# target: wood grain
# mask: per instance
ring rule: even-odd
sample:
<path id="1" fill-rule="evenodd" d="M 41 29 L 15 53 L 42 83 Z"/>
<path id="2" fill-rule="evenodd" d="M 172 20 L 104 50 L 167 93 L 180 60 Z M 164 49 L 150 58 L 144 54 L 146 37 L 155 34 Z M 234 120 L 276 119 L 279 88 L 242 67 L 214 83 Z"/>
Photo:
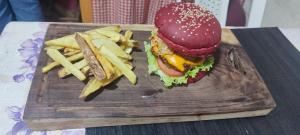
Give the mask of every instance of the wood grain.
<path id="1" fill-rule="evenodd" d="M 25 109 L 24 120 L 33 130 L 70 128 L 118 125 L 169 122 L 188 121 L 231 118 L 240 117 L 247 117 L 265 115 L 271 111 L 276 106 L 274 101 L 266 86 L 249 58 L 243 49 L 238 45 L 232 45 L 223 43 L 216 54 L 216 63 L 215 67 L 210 74 L 198 82 L 188 86 L 175 87 L 171 89 L 165 88 L 157 76 L 147 75 L 147 63 L 142 42 L 147 40 L 151 33 L 147 30 L 152 26 L 146 26 L 144 31 L 142 25 L 136 29 L 130 26 L 122 26 L 122 28 L 128 28 L 134 31 L 134 39 L 140 42 L 140 48 L 135 50 L 133 54 L 135 70 L 133 71 L 137 74 L 138 80 L 137 85 L 131 85 L 129 81 L 123 77 L 96 94 L 87 101 L 83 101 L 77 98 L 85 83 L 79 81 L 74 77 L 70 77 L 66 79 L 59 79 L 56 74 L 56 70 L 52 71 L 47 74 L 42 74 L 41 69 L 47 62 L 49 58 L 42 52 L 39 59 L 37 70 L 35 74 Z M 87 30 L 98 27 L 96 26 L 61 24 L 51 24 L 46 35 L 45 40 L 52 39 L 76 32 Z M 236 44 L 239 42 L 229 42 Z"/>

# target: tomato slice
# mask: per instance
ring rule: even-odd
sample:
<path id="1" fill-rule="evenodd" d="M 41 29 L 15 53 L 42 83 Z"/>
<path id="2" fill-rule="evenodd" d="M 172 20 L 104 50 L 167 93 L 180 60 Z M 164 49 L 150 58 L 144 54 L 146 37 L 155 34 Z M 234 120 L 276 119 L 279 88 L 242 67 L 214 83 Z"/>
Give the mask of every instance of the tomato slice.
<path id="1" fill-rule="evenodd" d="M 157 58 L 157 62 L 160 69 L 166 74 L 170 76 L 178 77 L 179 76 L 183 76 L 183 73 L 174 69 L 170 68 L 166 65 L 165 65 L 161 59 L 159 58 Z"/>

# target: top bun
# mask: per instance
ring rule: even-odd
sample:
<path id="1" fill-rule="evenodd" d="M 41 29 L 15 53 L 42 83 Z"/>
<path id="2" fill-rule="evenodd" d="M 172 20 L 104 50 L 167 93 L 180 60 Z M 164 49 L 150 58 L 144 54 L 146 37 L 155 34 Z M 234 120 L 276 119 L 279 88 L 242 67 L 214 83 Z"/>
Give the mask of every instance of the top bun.
<path id="1" fill-rule="evenodd" d="M 211 12 L 198 5 L 191 3 L 171 3 L 162 8 L 156 13 L 155 18 L 155 25 L 158 29 L 158 36 L 167 44 L 169 48 L 175 52 L 184 56 L 205 57 L 214 53 L 219 46 L 221 38 L 221 28 L 219 22 Z"/>

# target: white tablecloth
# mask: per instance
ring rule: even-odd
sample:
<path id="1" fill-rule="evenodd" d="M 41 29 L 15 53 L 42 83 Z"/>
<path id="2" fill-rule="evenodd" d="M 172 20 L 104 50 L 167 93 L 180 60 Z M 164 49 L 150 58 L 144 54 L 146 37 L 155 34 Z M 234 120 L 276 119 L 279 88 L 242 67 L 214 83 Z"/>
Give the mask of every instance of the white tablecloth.
<path id="1" fill-rule="evenodd" d="M 39 52 L 40 53 L 45 33 L 47 29 L 48 23 L 34 22 L 12 22 L 7 25 L 4 30 L 0 36 L 0 134 L 6 135 L 23 134 L 30 133 L 34 134 L 49 135 L 81 135 L 85 134 L 85 129 L 75 129 L 52 131 L 47 131 L 33 132 L 27 127 L 22 118 L 22 116 L 26 102 L 28 93 L 30 88 L 31 82 L 35 69 L 37 62 Z M 280 29 L 294 45 L 300 51 L 300 29 Z"/>
<path id="2" fill-rule="evenodd" d="M 67 130 L 47 131 L 33 132 L 27 127 L 22 118 L 24 109 L 26 102 L 28 93 L 30 88 L 31 82 L 35 69 L 37 62 L 39 52 L 40 53 L 45 33 L 47 29 L 48 23 L 28 22 L 12 22 L 7 25 L 2 33 L 0 37 L 0 135 L 31 135 L 29 134 L 38 135 L 85 135 L 85 129 L 73 129 Z"/>

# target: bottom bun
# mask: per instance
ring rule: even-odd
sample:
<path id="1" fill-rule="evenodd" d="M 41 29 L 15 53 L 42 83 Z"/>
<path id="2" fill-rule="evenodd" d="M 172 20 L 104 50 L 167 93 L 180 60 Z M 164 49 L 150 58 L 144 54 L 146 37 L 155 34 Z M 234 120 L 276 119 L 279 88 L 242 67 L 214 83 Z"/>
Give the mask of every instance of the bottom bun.
<path id="1" fill-rule="evenodd" d="M 188 78 L 187 82 L 188 84 L 197 82 L 198 81 L 202 79 L 206 74 L 207 73 L 203 71 L 199 71 L 201 72 L 198 72 L 196 76 L 194 78 L 190 77 Z"/>

